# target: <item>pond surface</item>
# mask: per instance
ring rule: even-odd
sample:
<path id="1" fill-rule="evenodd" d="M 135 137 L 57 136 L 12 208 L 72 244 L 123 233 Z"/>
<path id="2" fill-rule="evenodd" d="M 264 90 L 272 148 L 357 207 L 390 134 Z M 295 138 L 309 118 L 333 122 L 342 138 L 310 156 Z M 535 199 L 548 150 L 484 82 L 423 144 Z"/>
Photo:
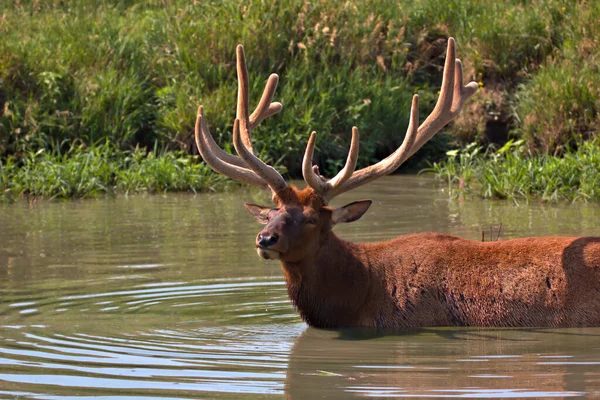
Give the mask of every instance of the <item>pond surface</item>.
<path id="1" fill-rule="evenodd" d="M 243 189 L 233 193 L 219 194 L 122 197 L 81 202 L 0 205 L 0 397 L 45 399 L 194 398 L 499 397 L 559 397 L 600 395 L 600 329 L 481 329 L 441 328 L 416 330 L 383 337 L 371 337 L 368 332 L 340 332 L 311 329 L 302 322 L 288 300 L 279 263 L 258 259 L 252 244 L 259 227 L 245 211 L 241 201 L 269 203 L 264 195 Z M 448 200 L 448 196 L 427 177 L 392 176 L 342 196 L 334 205 L 372 197 L 374 205 L 360 221 L 335 228 L 342 238 L 357 241 L 374 241 L 412 232 L 439 231 L 479 240 L 486 239 L 507 238 L 534 235 L 600 235 L 600 206 L 591 204 L 515 204 L 508 202 Z"/>

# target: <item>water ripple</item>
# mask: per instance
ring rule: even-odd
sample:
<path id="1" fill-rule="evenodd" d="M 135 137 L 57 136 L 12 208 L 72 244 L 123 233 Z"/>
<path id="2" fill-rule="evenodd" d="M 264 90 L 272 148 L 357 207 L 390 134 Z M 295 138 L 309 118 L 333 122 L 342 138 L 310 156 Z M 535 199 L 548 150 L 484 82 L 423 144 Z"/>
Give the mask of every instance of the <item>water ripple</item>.
<path id="1" fill-rule="evenodd" d="M 279 265 L 256 258 L 252 243 L 258 229 L 241 205 L 239 198 L 260 200 L 258 195 L 242 191 L 215 195 L 181 196 L 138 196 L 82 202 L 0 205 L 0 398 L 63 399 L 138 399 L 274 397 L 339 399 L 373 397 L 541 397 L 598 396 L 600 392 L 600 330 L 517 330 L 435 329 L 404 332 L 388 337 L 354 337 L 346 332 L 307 329 L 289 301 Z M 507 202 L 450 201 L 427 179 L 395 175 L 341 196 L 334 202 L 341 205 L 363 197 L 375 199 L 374 205 L 360 222 L 335 227 L 342 238 L 357 241 L 383 240 L 400 234 L 424 231 L 440 231 L 480 240 L 482 230 L 503 222 L 502 236 L 597 234 L 600 208 L 595 205 L 526 205 L 519 207 Z"/>

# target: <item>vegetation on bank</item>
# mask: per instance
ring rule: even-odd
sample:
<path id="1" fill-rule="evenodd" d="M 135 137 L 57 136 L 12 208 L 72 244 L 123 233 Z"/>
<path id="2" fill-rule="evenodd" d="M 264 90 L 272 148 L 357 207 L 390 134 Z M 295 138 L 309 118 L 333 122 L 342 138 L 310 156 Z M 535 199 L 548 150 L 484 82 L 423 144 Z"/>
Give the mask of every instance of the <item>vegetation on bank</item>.
<path id="1" fill-rule="evenodd" d="M 265 161 L 288 167 L 289 176 L 299 177 L 302 153 L 310 130 L 320 132 L 315 160 L 327 175 L 335 171 L 345 160 L 352 124 L 361 129 L 360 167 L 384 157 L 401 143 L 406 128 L 411 95 L 417 91 L 421 97 L 421 119 L 432 110 L 439 86 L 447 37 L 456 37 L 467 78 L 479 81 L 481 89 L 446 133 L 439 134 L 409 162 L 414 166 L 441 157 L 453 143 L 486 143 L 497 140 L 492 131 L 500 131 L 500 141 L 509 133 L 526 147 L 526 155 L 562 155 L 567 148 L 578 150 L 600 130 L 600 2 L 575 2 L 564 0 L 485 2 L 477 0 L 418 0 L 408 2 L 385 0 L 350 2 L 279 0 L 236 1 L 138 0 L 56 1 L 10 0 L 0 3 L 0 189 L 5 195 L 84 196 L 113 191 L 142 190 L 142 179 L 129 186 L 116 183 L 117 172 L 130 167 L 130 160 L 180 164 L 185 158 L 191 178 L 171 181 L 176 175 L 163 174 L 158 181 L 148 180 L 146 191 L 215 189 L 222 182 L 194 159 L 193 128 L 197 106 L 203 103 L 212 134 L 231 152 L 230 136 L 236 101 L 235 44 L 245 45 L 250 79 L 251 102 L 255 104 L 271 71 L 279 74 L 282 80 L 274 98 L 284 104 L 283 112 L 264 121 L 254 132 L 256 147 Z M 87 175 L 92 183 L 59 185 L 51 179 L 75 166 L 100 169 Z M 101 167 L 81 160 L 98 156 L 115 165 Z"/>
<path id="2" fill-rule="evenodd" d="M 198 156 L 191 156 L 179 151 L 161 153 L 156 150 L 150 151 L 139 149 L 120 151 L 106 143 L 89 149 L 83 146 L 73 147 L 65 154 L 53 153 L 42 150 L 25 154 L 19 162 L 11 157 L 0 165 L 0 199 L 11 200 L 22 198 L 34 199 L 39 198 L 61 199 L 72 198 L 86 198 L 119 193 L 152 193 L 178 191 L 195 191 L 221 190 L 228 185 L 228 180 L 222 176 L 212 173 L 206 165 L 198 162 Z"/>
<path id="3" fill-rule="evenodd" d="M 515 142 L 510 141 L 497 151 L 490 148 L 486 150 L 474 143 L 460 150 L 450 151 L 446 160 L 433 164 L 429 171 L 434 172 L 437 178 L 446 182 L 451 193 L 456 196 L 462 196 L 475 194 L 485 198 L 510 199 L 514 201 L 528 200 L 534 198 L 544 201 L 600 201 L 600 140 L 586 142 L 575 150 L 566 152 L 561 158 L 545 154 L 535 155 L 525 146 L 523 139 Z"/>

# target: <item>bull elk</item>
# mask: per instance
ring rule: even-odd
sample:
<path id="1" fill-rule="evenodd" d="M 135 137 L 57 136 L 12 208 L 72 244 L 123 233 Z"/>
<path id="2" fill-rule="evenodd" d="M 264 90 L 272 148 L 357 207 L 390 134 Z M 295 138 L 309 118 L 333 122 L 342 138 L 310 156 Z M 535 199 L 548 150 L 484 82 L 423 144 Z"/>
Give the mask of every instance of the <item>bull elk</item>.
<path id="1" fill-rule="evenodd" d="M 478 242 L 439 233 L 412 234 L 377 243 L 351 243 L 338 238 L 331 229 L 337 224 L 357 221 L 371 205 L 371 200 L 358 201 L 336 209 L 327 205 L 336 196 L 394 171 L 460 112 L 465 100 L 477 91 L 475 81 L 464 85 L 461 62 L 455 57 L 455 41 L 449 38 L 439 99 L 431 114 L 419 126 L 418 95 L 413 97 L 408 130 L 400 147 L 384 160 L 355 172 L 359 147 L 359 129 L 353 128 L 349 154 L 342 170 L 333 179 L 324 179 L 312 162 L 316 136 L 315 131 L 310 134 L 301 169 L 308 187 L 301 190 L 287 184 L 281 175 L 254 155 L 250 133 L 263 119 L 280 111 L 283 105 L 272 100 L 279 77 L 274 73 L 270 76 L 256 110 L 249 114 L 247 67 L 242 46 L 237 47 L 238 99 L 236 118 L 233 127 L 233 142 L 237 156 L 225 152 L 216 144 L 209 131 L 200 105 L 195 128 L 195 139 L 202 158 L 214 170 L 229 177 L 271 191 L 275 208 L 246 203 L 245 207 L 259 223 L 265 225 L 255 239 L 257 254 L 264 259 L 281 260 L 289 296 L 305 321 L 314 327 L 333 328 L 361 326 L 382 329 L 397 329 L 430 326 L 600 326 L 600 237 L 545 237 L 486 242 Z"/>

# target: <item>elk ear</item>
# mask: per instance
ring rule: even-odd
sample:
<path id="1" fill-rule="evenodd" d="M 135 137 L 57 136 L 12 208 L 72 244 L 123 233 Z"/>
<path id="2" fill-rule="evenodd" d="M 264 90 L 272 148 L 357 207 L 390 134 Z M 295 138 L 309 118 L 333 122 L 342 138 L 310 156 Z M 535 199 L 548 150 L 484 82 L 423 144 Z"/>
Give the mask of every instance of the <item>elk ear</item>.
<path id="1" fill-rule="evenodd" d="M 262 224 L 267 224 L 268 220 L 268 214 L 271 208 L 249 203 L 244 203 L 244 206 L 254 218 L 258 222 Z"/>
<path id="2" fill-rule="evenodd" d="M 345 223 L 352 222 L 358 220 L 368 209 L 373 202 L 370 200 L 364 200 L 351 203 L 342 207 L 332 210 L 332 224 Z"/>

